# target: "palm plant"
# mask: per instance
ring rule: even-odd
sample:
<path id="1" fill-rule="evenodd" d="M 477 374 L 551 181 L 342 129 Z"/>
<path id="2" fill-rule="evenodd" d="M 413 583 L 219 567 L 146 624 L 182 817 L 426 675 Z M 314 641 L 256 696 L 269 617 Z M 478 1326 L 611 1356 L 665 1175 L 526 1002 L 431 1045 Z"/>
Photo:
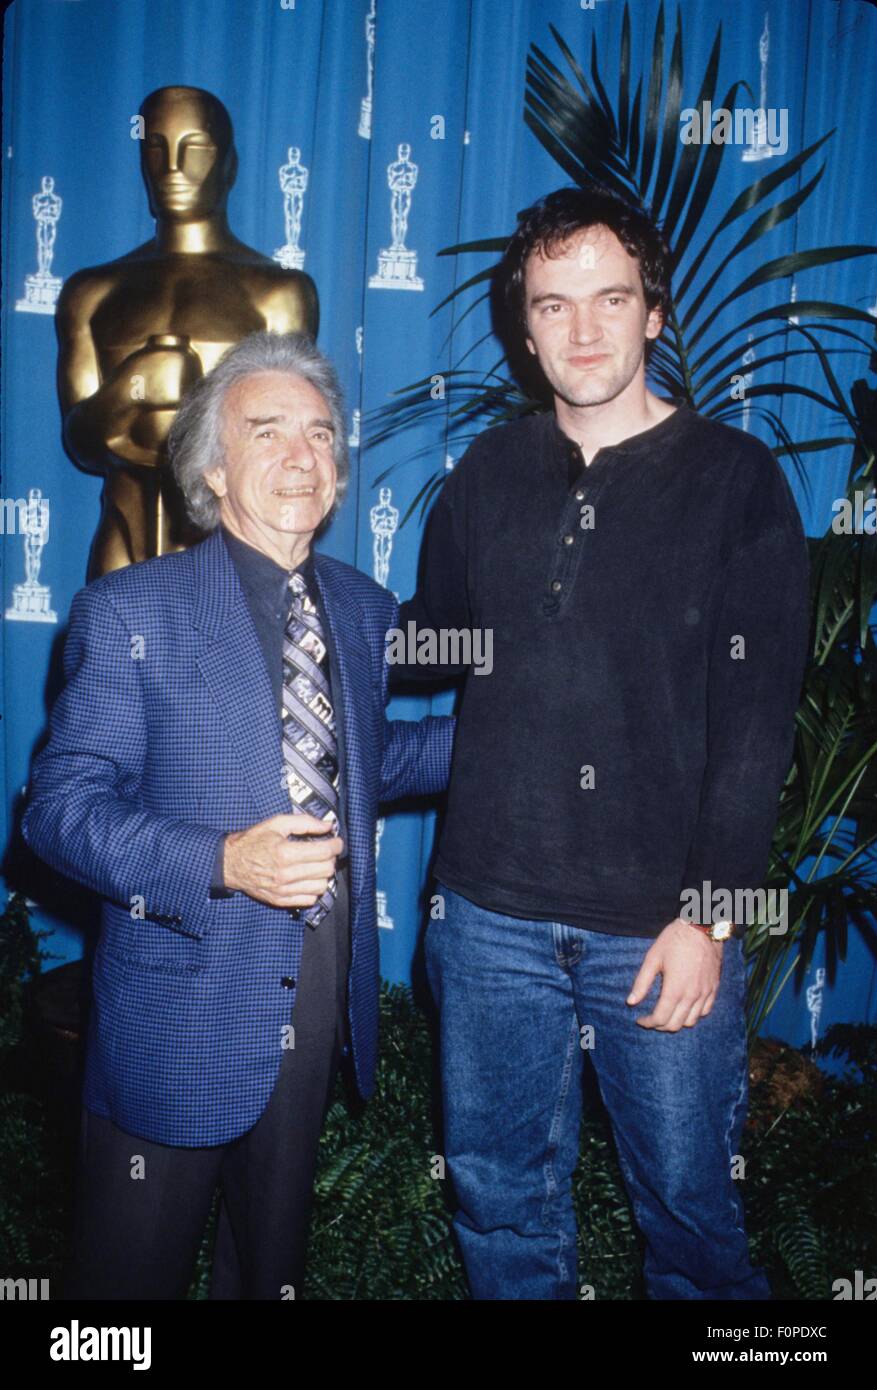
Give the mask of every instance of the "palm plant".
<path id="1" fill-rule="evenodd" d="M 721 206 L 717 183 L 727 144 L 683 144 L 680 139 L 684 76 L 682 20 L 678 9 L 669 65 L 665 64 L 664 4 L 657 14 L 650 66 L 631 95 L 631 22 L 627 3 L 622 20 L 620 77 L 614 106 L 600 76 L 596 40 L 592 38 L 589 75 L 555 28 L 550 29 L 567 67 L 565 73 L 534 44 L 527 61 L 524 120 L 572 183 L 596 181 L 637 202 L 661 226 L 672 248 L 673 296 L 664 331 L 651 350 L 649 373 L 665 394 L 712 418 L 732 422 L 747 408 L 767 421 L 775 435 L 774 453 L 788 456 L 805 490 L 810 486 L 801 455 L 839 447 L 853 448 L 846 493 L 874 489 L 875 399 L 862 380 L 847 403 L 831 368 L 831 356 L 871 351 L 871 341 L 847 325 L 866 324 L 873 335 L 874 319 L 868 312 L 830 301 L 790 298 L 742 317 L 745 296 L 809 269 L 877 252 L 876 246 L 853 244 L 814 248 L 767 259 L 754 271 L 734 280 L 735 261 L 797 212 L 821 183 L 824 162 L 801 188 L 769 200 L 804 170 L 833 132 L 753 180 L 728 206 Z M 869 536 L 838 536 L 830 529 L 813 547 L 813 647 L 798 718 L 794 763 L 782 795 L 768 886 L 792 889 L 794 907 L 782 936 L 763 923 L 750 932 L 746 951 L 753 960 L 749 1028 L 755 1034 L 793 970 L 805 970 L 821 931 L 827 931 L 829 973 L 844 956 L 850 918 L 873 948 L 877 940 L 869 916 L 877 906 L 877 891 L 868 881 L 877 745 L 874 638 L 869 625 L 877 584 L 877 565 Z M 504 354 L 484 373 L 467 366 L 468 352 L 445 376 L 448 405 L 440 454 L 464 446 L 482 428 L 546 408 L 538 392 L 515 379 L 517 365 Z M 411 383 L 371 417 L 368 447 L 435 418 L 430 378 Z M 433 312 L 471 298 L 452 324 L 453 335 L 471 312 L 490 298 L 496 258 L 506 245 L 508 234 L 448 247 L 441 255 L 481 253 L 492 262 L 459 285 Z M 849 431 L 794 441 L 775 407 L 786 397 L 805 397 L 845 423 Z M 742 82 L 732 83 L 720 103 L 714 103 L 722 44 L 719 24 L 695 102 L 732 109 Z M 403 525 L 420 505 L 422 516 L 446 474 L 440 466 L 409 503 Z M 744 403 L 730 389 L 730 376 L 745 366 L 747 374 L 771 368 L 771 379 L 747 386 Z M 788 371 L 818 363 L 826 389 L 814 390 Z M 436 447 L 431 444 L 380 473 L 374 484 Z M 470 352 L 492 337 L 488 330 Z"/>
<path id="2" fill-rule="evenodd" d="M 877 906 L 871 849 L 877 842 L 877 654 L 870 620 L 877 588 L 877 546 L 870 534 L 847 534 L 829 529 L 811 545 L 812 603 L 812 646 L 796 723 L 795 758 L 781 796 L 779 816 L 772 847 L 769 886 L 789 889 L 791 909 L 784 933 L 776 935 L 762 922 L 748 934 L 747 952 L 753 962 L 749 990 L 749 1028 L 753 1037 L 793 972 L 800 985 L 821 933 L 825 935 L 827 975 L 831 981 L 846 953 L 850 919 L 877 954 L 877 936 L 871 919 Z M 877 448 L 877 394 L 859 380 L 852 390 L 852 407 L 847 405 L 825 359 L 824 369 L 838 409 L 851 428 L 855 444 L 846 487 L 846 499 L 872 489 Z"/>

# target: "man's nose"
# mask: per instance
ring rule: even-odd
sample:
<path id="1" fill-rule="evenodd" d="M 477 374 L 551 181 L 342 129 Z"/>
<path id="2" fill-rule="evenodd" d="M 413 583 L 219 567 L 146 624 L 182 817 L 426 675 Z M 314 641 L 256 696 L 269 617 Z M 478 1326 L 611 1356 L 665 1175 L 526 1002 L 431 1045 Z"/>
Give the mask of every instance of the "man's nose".
<path id="1" fill-rule="evenodd" d="M 570 338 L 574 341 L 580 343 L 589 343 L 599 339 L 602 335 L 602 330 L 597 317 L 590 305 L 576 305 L 573 309 L 570 321 Z"/>
<path id="2" fill-rule="evenodd" d="M 310 472 L 316 464 L 316 452 L 305 435 L 293 437 L 287 441 L 282 462 L 284 468 Z"/>

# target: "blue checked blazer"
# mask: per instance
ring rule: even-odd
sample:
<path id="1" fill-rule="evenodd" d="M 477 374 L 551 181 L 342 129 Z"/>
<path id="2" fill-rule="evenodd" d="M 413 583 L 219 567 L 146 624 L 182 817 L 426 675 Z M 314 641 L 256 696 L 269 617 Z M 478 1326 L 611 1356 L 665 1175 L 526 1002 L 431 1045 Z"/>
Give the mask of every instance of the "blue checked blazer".
<path id="1" fill-rule="evenodd" d="M 276 709 L 258 638 L 233 562 L 218 529 L 195 547 L 110 573 L 82 589 L 73 599 L 64 659 L 66 683 L 51 712 L 49 740 L 34 762 L 22 833 L 35 852 L 56 869 L 102 896 L 102 931 L 96 951 L 83 1102 L 134 1135 L 170 1145 L 203 1146 L 227 1142 L 256 1123 L 275 1084 L 295 994 L 280 979 L 299 975 L 304 925 L 286 910 L 266 906 L 241 893 L 210 896 L 211 872 L 220 836 L 289 810 Z M 317 554 L 315 570 L 337 659 L 344 726 L 352 956 L 349 980 L 350 1036 L 358 1088 L 365 1098 L 373 1091 L 377 1051 L 379 966 L 374 847 L 378 801 L 443 790 L 450 770 L 454 720 L 388 721 L 385 633 L 399 618 L 395 597 L 348 564 Z"/>

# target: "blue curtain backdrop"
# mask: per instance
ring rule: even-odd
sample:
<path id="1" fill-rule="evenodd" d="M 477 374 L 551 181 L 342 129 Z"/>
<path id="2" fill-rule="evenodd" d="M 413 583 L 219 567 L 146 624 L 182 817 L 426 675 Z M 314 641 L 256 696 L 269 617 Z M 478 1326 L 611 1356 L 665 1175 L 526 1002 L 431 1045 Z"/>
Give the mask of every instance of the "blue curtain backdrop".
<path id="1" fill-rule="evenodd" d="M 595 35 L 603 77 L 617 87 L 623 0 L 254 0 L 16 0 L 5 16 L 3 138 L 2 497 L 16 500 L 38 487 L 51 506 L 40 579 L 49 586 L 57 624 L 3 621 L 2 841 L 10 839 L 35 744 L 45 724 L 47 698 L 72 595 L 83 584 L 88 549 L 98 518 L 101 480 L 80 472 L 64 454 L 55 384 L 56 345 L 52 315 L 18 310 L 38 258 L 32 201 L 49 175 L 61 200 L 51 272 L 60 277 L 121 255 L 153 235 L 131 121 L 147 92 L 170 83 L 200 86 L 218 95 L 232 115 L 240 164 L 229 204 L 229 223 L 236 236 L 270 256 L 284 241 L 283 201 L 277 173 L 295 146 L 308 173 L 300 243 L 321 299 L 320 345 L 338 365 L 350 406 L 351 435 L 368 441 L 368 414 L 413 380 L 444 372 L 466 353 L 473 369 L 490 369 L 500 355 L 483 304 L 450 333 L 450 310 L 433 311 L 457 284 L 489 263 L 480 255 L 439 257 L 442 247 L 512 230 L 517 210 L 567 180 L 522 120 L 526 57 L 533 42 L 562 67 L 551 24 L 586 66 Z M 739 259 L 741 274 L 782 253 L 822 244 L 873 243 L 877 214 L 873 160 L 877 9 L 861 0 L 687 0 L 680 5 L 685 39 L 686 105 L 694 105 L 718 24 L 724 28 L 718 91 L 744 78 L 759 104 L 759 38 L 769 18 L 768 106 L 788 110 L 789 158 L 832 129 L 821 186 L 800 211 Z M 389 503 L 401 515 L 432 473 L 452 466 L 462 447 L 443 438 L 452 398 L 436 399 L 434 424 L 371 449 L 352 448 L 353 481 L 348 500 L 322 548 L 373 574 L 376 477 L 394 463 Z M 419 897 L 433 842 L 434 816 L 404 812 L 387 818 L 380 841 L 378 887 L 384 896 L 383 972 L 390 980 L 406 980 L 424 912 Z M 854 934 L 847 963 L 835 985 L 822 988 L 817 957 L 808 977 L 810 998 L 787 991 L 766 1029 L 800 1045 L 835 1021 L 873 1018 L 875 965 Z M 405 243 L 416 252 L 421 291 L 372 289 L 380 249 L 390 243 L 389 166 L 405 142 L 418 169 Z M 877 313 L 877 259 L 860 258 L 805 272 L 795 286 L 798 298 L 831 299 Z M 823 532 L 846 473 L 848 449 L 808 455 L 809 494 L 789 475 L 810 534 Z M 68 902 L 37 903 L 36 922 L 56 929 L 48 947 L 68 959 L 82 953 L 82 931 L 69 923 L 82 909 L 72 892 Z M 406 598 L 414 585 L 421 526 L 418 515 L 393 535 L 387 586 Z M 658 0 L 636 0 L 631 4 L 634 76 L 650 61 Z M 780 410 L 793 439 L 836 433 L 816 405 L 797 399 Z M 23 538 L 7 534 L 2 547 L 3 612 L 24 575 Z M 754 177 L 737 150 L 726 153 L 720 178 L 723 206 Z M 392 713 L 405 718 L 451 709 L 451 696 L 395 699 Z M 867 371 L 867 353 L 832 359 L 843 390 Z M 787 283 L 749 294 L 747 313 L 789 297 Z M 369 78 L 367 16 L 376 9 L 373 73 Z M 754 414 L 748 426 L 772 444 L 770 429 Z M 372 93 L 371 130 L 363 123 L 363 101 Z M 813 176 L 810 163 L 784 194 Z M 677 10 L 670 4 L 665 17 L 672 37 Z M 735 308 L 717 330 L 732 327 Z"/>

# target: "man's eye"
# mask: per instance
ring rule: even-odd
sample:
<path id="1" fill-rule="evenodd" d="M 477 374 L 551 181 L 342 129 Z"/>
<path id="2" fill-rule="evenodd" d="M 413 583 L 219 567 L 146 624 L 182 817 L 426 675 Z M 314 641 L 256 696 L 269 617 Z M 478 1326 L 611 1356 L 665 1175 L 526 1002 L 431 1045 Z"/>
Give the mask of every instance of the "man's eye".
<path id="1" fill-rule="evenodd" d="M 273 437 L 275 432 L 271 428 L 266 428 L 258 433 L 257 438 L 264 438 Z"/>
<path id="2" fill-rule="evenodd" d="M 311 436 L 322 443 L 332 443 L 332 435 L 327 431 L 320 431 Z"/>
<path id="3" fill-rule="evenodd" d="M 611 304 L 622 304 L 626 301 L 623 296 L 613 296 L 608 298 L 607 302 Z"/>

